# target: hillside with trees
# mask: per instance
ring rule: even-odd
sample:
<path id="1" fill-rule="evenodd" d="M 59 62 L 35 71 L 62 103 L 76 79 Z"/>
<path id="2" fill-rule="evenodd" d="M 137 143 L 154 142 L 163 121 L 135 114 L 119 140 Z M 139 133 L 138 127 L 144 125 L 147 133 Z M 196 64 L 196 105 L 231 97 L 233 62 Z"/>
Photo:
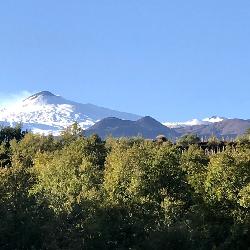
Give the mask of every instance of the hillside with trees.
<path id="1" fill-rule="evenodd" d="M 210 139 L 204 147 L 199 138 L 193 135 L 184 136 L 174 143 L 166 139 L 148 140 L 141 138 L 108 138 L 104 141 L 97 135 L 85 137 L 78 125 L 74 124 L 63 132 L 60 137 L 38 135 L 22 131 L 20 127 L 12 128 L 8 127 L 0 128 L 0 249 L 6 250 L 15 249 L 64 249 L 182 249 L 250 249 L 250 130 L 233 143 L 224 142 L 223 147 L 218 146 L 220 142 L 215 137 Z"/>

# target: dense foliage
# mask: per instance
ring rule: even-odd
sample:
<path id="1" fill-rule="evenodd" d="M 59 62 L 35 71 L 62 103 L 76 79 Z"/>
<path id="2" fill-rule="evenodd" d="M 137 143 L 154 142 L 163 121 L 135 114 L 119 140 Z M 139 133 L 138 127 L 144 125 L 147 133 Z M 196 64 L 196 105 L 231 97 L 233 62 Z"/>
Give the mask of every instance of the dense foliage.
<path id="1" fill-rule="evenodd" d="M 72 128 L 65 130 L 61 137 L 44 136 L 21 132 L 18 128 L 2 128 L 0 134 L 0 249 L 134 249 L 250 249 L 250 139 L 248 134 L 240 138 L 235 147 L 228 146 L 222 151 L 209 154 L 199 147 L 199 138 L 192 136 L 183 137 L 175 144 L 167 141 L 155 142 L 138 138 L 107 139 L 104 143 L 97 135 L 85 138 L 75 123 Z"/>

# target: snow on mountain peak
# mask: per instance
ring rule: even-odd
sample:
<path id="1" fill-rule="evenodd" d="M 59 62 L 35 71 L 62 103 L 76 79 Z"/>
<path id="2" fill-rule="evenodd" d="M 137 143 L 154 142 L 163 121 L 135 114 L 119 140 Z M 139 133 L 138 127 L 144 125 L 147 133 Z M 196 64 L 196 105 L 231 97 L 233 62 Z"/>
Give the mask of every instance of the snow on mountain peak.
<path id="1" fill-rule="evenodd" d="M 18 103 L 16 103 L 0 110 L 0 124 L 11 125 L 22 122 L 24 129 L 28 129 L 34 132 L 47 134 L 51 133 L 55 135 L 59 135 L 60 131 L 69 126 L 76 121 L 84 129 L 85 129 L 91 126 L 97 121 L 105 117 L 111 116 L 115 116 L 122 119 L 128 119 L 135 120 L 141 117 L 136 115 L 112 110 L 100 107 L 90 104 L 83 104 L 67 100 L 60 96 L 47 91 L 41 91 L 29 97 Z"/>
<path id="2" fill-rule="evenodd" d="M 57 96 L 55 95 L 49 91 L 41 91 L 37 93 L 30 96 L 31 97 L 25 98 L 27 99 L 38 98 L 36 97 L 43 96 Z"/>
<path id="3" fill-rule="evenodd" d="M 58 95 L 54 95 L 54 94 L 48 91 L 43 91 L 39 92 L 30 96 L 22 101 L 22 105 L 24 106 L 35 105 L 40 105 L 53 104 L 58 105 L 56 104 L 61 104 L 67 102 L 65 99 Z"/>
<path id="4" fill-rule="evenodd" d="M 220 122 L 226 119 L 227 118 L 217 116 L 213 116 L 209 118 L 205 118 L 201 121 L 213 123 Z"/>
<path id="5" fill-rule="evenodd" d="M 94 124 L 94 120 L 93 120 L 85 115 L 75 111 L 75 106 L 71 102 L 66 100 L 47 91 L 42 91 L 27 98 L 20 103 L 14 104 L 4 109 L 0 110 L 0 120 L 8 123 L 11 125 L 17 123 L 22 123 L 25 129 L 29 129 L 35 132 L 42 132 L 46 134 L 51 133 L 56 135 L 59 134 L 62 129 L 71 125 L 75 121 L 79 122 L 83 128 L 88 127 Z"/>
<path id="6" fill-rule="evenodd" d="M 193 119 L 188 121 L 182 122 L 164 122 L 163 124 L 168 127 L 172 128 L 176 128 L 189 126 L 204 125 L 208 125 L 212 123 L 215 123 L 220 122 L 226 119 L 226 118 L 221 117 L 217 116 L 213 116 L 209 118 L 205 118 L 201 120 L 197 119 Z"/>

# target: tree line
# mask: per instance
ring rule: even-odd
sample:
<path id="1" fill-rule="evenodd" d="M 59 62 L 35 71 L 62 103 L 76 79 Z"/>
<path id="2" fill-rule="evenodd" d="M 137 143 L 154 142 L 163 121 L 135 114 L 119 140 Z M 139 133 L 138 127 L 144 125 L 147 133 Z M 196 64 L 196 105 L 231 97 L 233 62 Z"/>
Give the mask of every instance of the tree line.
<path id="1" fill-rule="evenodd" d="M 175 143 L 165 140 L 151 141 L 140 138 L 109 138 L 104 141 L 96 134 L 86 138 L 76 123 L 62 132 L 61 137 L 45 136 L 22 131 L 20 126 L 14 128 L 6 127 L 0 129 L 0 249 L 54 249 L 171 249 L 249 249 L 250 243 L 249 231 L 250 223 L 250 131 L 238 139 L 237 144 L 233 147 L 226 145 L 224 151 L 208 154 L 200 147 L 198 137 L 191 135 L 185 136 Z"/>

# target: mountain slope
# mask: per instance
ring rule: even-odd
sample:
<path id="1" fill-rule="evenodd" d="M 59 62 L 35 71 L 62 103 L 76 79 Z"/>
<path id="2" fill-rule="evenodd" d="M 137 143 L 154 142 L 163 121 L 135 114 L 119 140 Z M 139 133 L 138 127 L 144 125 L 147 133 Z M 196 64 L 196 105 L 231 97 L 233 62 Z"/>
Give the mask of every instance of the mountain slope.
<path id="1" fill-rule="evenodd" d="M 234 138 L 238 136 L 238 135 L 242 135 L 246 130 L 248 128 L 250 128 L 250 120 L 236 119 L 226 119 L 220 122 L 212 123 L 211 123 L 207 125 L 187 126 L 183 127 L 175 128 L 176 132 L 183 135 L 184 134 L 193 133 L 191 134 L 196 134 L 201 137 L 205 136 L 206 137 L 210 137 L 212 134 L 220 138 L 221 137 L 227 137 Z"/>
<path id="2" fill-rule="evenodd" d="M 145 138 L 154 139 L 158 134 L 163 134 L 169 138 L 175 138 L 178 134 L 172 129 L 168 128 L 157 121 L 151 117 L 147 116 L 136 121 L 122 120 L 114 117 L 106 118 L 98 122 L 94 125 L 85 131 L 85 135 L 97 134 L 103 138 L 105 138 L 110 135 L 114 137 L 124 137 L 141 136 Z"/>
<path id="3" fill-rule="evenodd" d="M 137 136 L 141 136 L 147 138 L 154 139 L 158 134 L 163 134 L 169 138 L 174 139 L 183 135 L 191 133 L 196 134 L 201 137 L 209 137 L 213 134 L 219 138 L 225 137 L 234 138 L 244 133 L 248 127 L 250 129 L 250 120 L 236 119 L 224 119 L 223 121 L 219 122 L 210 123 L 205 125 L 201 125 L 187 126 L 175 128 L 169 128 L 163 125 L 159 122 L 152 118 L 148 116 L 135 121 L 122 120 L 114 117 L 106 118 L 98 122 L 94 125 L 86 130 L 85 135 L 98 134 L 103 138 L 105 138 L 110 135 L 114 137 L 120 137 L 127 136 L 125 137 Z"/>
<path id="4" fill-rule="evenodd" d="M 16 105 L 0 109 L 0 124 L 10 125 L 21 122 L 25 129 L 29 129 L 35 132 L 49 134 L 47 133 L 52 133 L 55 135 L 59 134 L 62 129 L 70 125 L 76 120 L 84 130 L 89 127 L 99 120 L 107 117 L 114 116 L 123 119 L 138 120 L 140 116 L 128 113 L 116 111 L 91 104 L 83 104 L 67 100 L 60 96 L 55 95 L 48 91 L 42 91 L 31 96 Z"/>

